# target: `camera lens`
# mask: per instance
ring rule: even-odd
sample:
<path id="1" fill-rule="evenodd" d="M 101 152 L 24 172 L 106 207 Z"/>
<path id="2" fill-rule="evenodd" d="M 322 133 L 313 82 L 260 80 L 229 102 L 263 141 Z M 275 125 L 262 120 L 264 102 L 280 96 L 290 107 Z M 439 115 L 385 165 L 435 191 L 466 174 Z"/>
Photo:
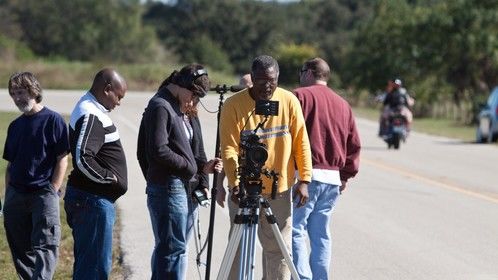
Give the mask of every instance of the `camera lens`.
<path id="1" fill-rule="evenodd" d="M 263 165 L 266 161 L 268 157 L 268 153 L 266 149 L 263 147 L 260 146 L 256 147 L 252 147 L 248 154 L 248 157 L 251 162 L 256 165 Z"/>

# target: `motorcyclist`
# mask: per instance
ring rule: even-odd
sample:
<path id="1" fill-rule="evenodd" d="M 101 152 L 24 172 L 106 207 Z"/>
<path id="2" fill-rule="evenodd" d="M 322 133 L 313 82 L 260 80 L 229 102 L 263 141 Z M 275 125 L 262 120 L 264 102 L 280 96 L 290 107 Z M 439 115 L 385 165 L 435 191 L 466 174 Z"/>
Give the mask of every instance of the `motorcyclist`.
<path id="1" fill-rule="evenodd" d="M 407 121 L 407 131 L 410 131 L 411 124 L 413 119 L 413 115 L 409 108 L 414 105 L 414 99 L 408 95 L 407 91 L 403 86 L 402 79 L 396 78 L 388 81 L 386 89 L 385 97 L 383 101 L 383 110 L 381 115 L 380 122 L 379 136 L 383 136 L 387 134 L 388 130 L 388 119 L 390 114 L 395 110 L 399 110 L 401 115 L 405 117 Z"/>

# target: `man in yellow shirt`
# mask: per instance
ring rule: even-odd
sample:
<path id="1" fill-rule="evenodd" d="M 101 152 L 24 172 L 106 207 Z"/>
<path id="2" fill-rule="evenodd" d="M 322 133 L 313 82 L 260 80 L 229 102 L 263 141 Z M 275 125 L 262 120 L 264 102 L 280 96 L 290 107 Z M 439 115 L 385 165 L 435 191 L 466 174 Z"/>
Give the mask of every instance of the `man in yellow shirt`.
<path id="1" fill-rule="evenodd" d="M 287 247 L 291 249 L 292 215 L 292 204 L 291 197 L 297 201 L 297 207 L 304 205 L 308 198 L 307 188 L 311 178 L 312 163 L 310 146 L 300 104 L 296 97 L 290 92 L 278 87 L 279 66 L 276 60 L 270 56 L 264 55 L 255 58 L 252 64 L 251 75 L 253 86 L 242 91 L 227 99 L 222 109 L 220 121 L 220 129 L 221 153 L 230 191 L 231 197 L 228 202 L 230 215 L 232 221 L 238 209 L 238 188 L 239 184 L 238 167 L 240 135 L 245 135 L 252 132 L 266 117 L 255 114 L 255 101 L 260 100 L 279 101 L 278 115 L 268 117 L 267 121 L 256 132 L 268 150 L 268 157 L 265 163 L 264 167 L 279 174 L 276 200 L 269 199 L 271 191 L 272 180 L 262 175 L 262 195 L 270 200 L 271 208 L 277 219 L 278 226 Z M 264 218 L 260 218 L 258 236 L 263 248 L 263 263 L 267 268 L 263 277 L 267 279 L 290 279 L 290 272 L 276 241 L 270 225 Z M 238 275 L 238 268 L 239 252 L 236 257 L 230 271 L 230 279 L 236 279 Z M 296 167 L 299 182 L 295 185 Z"/>

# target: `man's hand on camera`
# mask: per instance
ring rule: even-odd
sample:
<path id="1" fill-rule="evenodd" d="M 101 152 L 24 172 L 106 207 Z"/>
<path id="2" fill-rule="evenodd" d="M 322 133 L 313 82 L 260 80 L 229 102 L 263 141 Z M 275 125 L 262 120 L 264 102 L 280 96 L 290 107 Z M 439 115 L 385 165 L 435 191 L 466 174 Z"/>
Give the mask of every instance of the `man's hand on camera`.
<path id="1" fill-rule="evenodd" d="M 239 205 L 240 200 L 238 196 L 239 192 L 239 188 L 240 187 L 236 186 L 230 189 L 230 198 L 234 204 Z"/>
<path id="2" fill-rule="evenodd" d="M 304 206 L 307 202 L 309 198 L 308 189 L 308 184 L 310 183 L 303 181 L 299 181 L 299 182 L 296 186 L 294 192 L 293 201 L 296 201 L 297 198 L 297 203 L 296 207 L 299 207 L 297 208 Z"/>

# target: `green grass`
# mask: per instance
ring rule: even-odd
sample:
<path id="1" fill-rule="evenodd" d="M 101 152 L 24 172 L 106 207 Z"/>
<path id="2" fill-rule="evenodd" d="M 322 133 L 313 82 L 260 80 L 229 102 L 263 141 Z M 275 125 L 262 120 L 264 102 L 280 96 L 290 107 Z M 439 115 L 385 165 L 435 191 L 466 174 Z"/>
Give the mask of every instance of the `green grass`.
<path id="1" fill-rule="evenodd" d="M 66 216 L 63 207 L 63 202 L 61 198 L 60 205 L 60 210 L 62 231 L 62 235 L 59 250 L 59 258 L 54 279 L 71 279 L 72 275 L 73 255 L 73 241 L 70 229 L 66 222 Z M 10 280 L 18 279 L 12 260 L 6 238 L 5 231 L 3 225 L 3 218 L 0 218 L 1 222 L 0 231 L 0 271 L 1 279 Z M 120 254 L 119 241 L 120 223 L 119 212 L 117 212 L 116 224 L 114 228 L 113 253 L 113 265 L 111 275 L 111 279 L 124 279 L 123 270 L 119 261 L 121 253 Z M 8 126 L 10 122 L 20 115 L 20 113 L 14 113 L 0 112 L 0 154 L 3 154 L 3 150 Z M 0 197 L 3 203 L 5 192 L 5 171 L 7 163 L 3 158 L 0 162 Z M 72 170 L 72 166 L 70 162 L 67 172 L 68 173 Z"/>
<path id="2" fill-rule="evenodd" d="M 446 119 L 418 118 L 413 119 L 413 130 L 415 131 L 429 134 L 434 135 L 460 139 L 464 141 L 475 141 L 475 126 L 468 126 L 460 124 L 455 121 Z M 356 116 L 364 118 L 375 121 L 379 120 L 380 113 L 379 109 L 359 107 L 355 107 L 353 110 Z"/>
<path id="3" fill-rule="evenodd" d="M 3 225 L 3 217 L 1 218 L 0 235 L 0 269 L 3 279 L 18 279 L 13 265 L 9 249 L 6 238 L 5 231 Z M 0 113 L 0 149 L 2 156 L 8 126 L 12 120 L 16 118 L 20 114 L 16 113 Z M 5 181 L 4 181 L 7 162 L 3 158 L 0 162 L 0 197 L 2 201 L 2 206 L 4 201 L 5 191 Z"/>
<path id="4" fill-rule="evenodd" d="M 469 142 L 475 142 L 476 128 L 477 127 L 460 124 L 452 120 L 443 119 L 419 118 L 414 120 L 413 125 L 414 130 L 420 132 L 429 133 L 427 134 L 442 136 L 459 139 Z"/>
<path id="5" fill-rule="evenodd" d="M 170 64 L 166 65 L 157 63 L 137 64 L 112 64 L 81 62 L 53 61 L 36 60 L 32 61 L 5 63 L 0 63 L 0 80 L 4 84 L 0 84 L 0 88 L 7 88 L 7 84 L 10 76 L 14 73 L 20 71 L 30 71 L 38 78 L 43 88 L 48 89 L 86 89 L 90 87 L 96 72 L 105 67 L 112 67 L 122 74 L 127 81 L 129 90 L 140 91 L 146 90 L 151 91 L 156 90 L 162 81 L 170 75 L 173 70 L 179 70 L 184 65 Z M 234 84 L 238 83 L 238 79 L 235 75 L 213 71 L 209 71 L 209 76 L 213 85 L 220 84 Z"/>

